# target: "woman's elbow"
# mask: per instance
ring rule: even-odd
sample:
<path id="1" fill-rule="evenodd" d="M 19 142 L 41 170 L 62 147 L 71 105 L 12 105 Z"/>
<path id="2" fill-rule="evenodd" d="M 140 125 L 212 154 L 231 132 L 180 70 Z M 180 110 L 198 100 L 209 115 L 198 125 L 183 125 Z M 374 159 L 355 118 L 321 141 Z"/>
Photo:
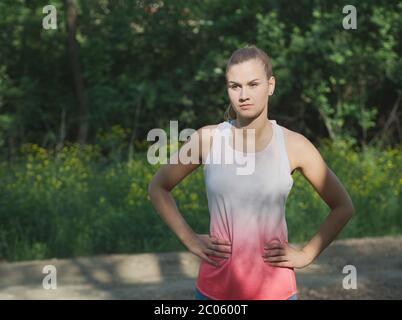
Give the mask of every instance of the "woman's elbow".
<path id="1" fill-rule="evenodd" d="M 353 203 L 350 201 L 349 203 L 343 206 L 343 210 L 346 215 L 352 217 L 355 213 L 355 209 Z"/>
<path id="2" fill-rule="evenodd" d="M 154 176 L 154 178 L 148 183 L 148 186 L 147 191 L 149 196 L 152 197 L 152 196 L 156 191 L 158 189 L 158 185 L 157 181 Z"/>

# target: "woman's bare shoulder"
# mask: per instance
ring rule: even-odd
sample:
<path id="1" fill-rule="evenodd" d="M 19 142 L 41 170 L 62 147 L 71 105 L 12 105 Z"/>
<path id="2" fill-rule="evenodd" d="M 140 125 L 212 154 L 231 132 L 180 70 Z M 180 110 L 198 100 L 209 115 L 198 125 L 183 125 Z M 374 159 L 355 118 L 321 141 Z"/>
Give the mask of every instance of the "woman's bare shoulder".
<path id="1" fill-rule="evenodd" d="M 292 144 L 296 145 L 301 142 L 301 140 L 307 139 L 304 135 L 296 131 L 294 131 L 283 126 L 282 125 L 285 141 L 285 142 L 294 145 Z"/>
<path id="2" fill-rule="evenodd" d="M 294 131 L 283 126 L 282 125 L 284 136 L 285 144 L 290 164 L 292 174 L 295 169 L 299 169 L 301 164 L 299 160 L 300 158 L 299 156 L 305 152 L 308 152 L 312 144 L 309 139 L 302 134 L 296 131 Z"/>

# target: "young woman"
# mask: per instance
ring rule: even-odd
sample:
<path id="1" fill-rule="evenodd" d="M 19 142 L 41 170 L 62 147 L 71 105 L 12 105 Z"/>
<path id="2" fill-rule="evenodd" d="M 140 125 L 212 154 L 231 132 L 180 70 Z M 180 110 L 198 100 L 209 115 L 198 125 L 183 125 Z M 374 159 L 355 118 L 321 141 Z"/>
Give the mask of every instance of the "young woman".
<path id="1" fill-rule="evenodd" d="M 227 90 L 231 103 L 225 115 L 225 121 L 215 125 L 207 125 L 197 130 L 184 145 L 187 149 L 200 151 L 196 158 L 200 160 L 186 164 L 179 157 L 179 151 L 169 158 L 176 161 L 161 166 L 150 183 L 148 191 L 155 209 L 190 252 L 202 258 L 196 285 L 196 299 L 297 299 L 296 279 L 294 269 L 306 267 L 332 242 L 354 213 L 354 207 L 346 190 L 333 172 L 329 169 L 315 146 L 301 134 L 288 129 L 268 117 L 268 98 L 274 93 L 275 85 L 270 59 L 265 52 L 253 45 L 234 51 L 227 64 L 226 71 Z M 330 208 L 330 212 L 310 241 L 300 250 L 289 245 L 285 215 L 285 203 L 293 184 L 292 173 L 298 169 Z M 204 163 L 204 174 L 210 217 L 210 234 L 196 234 L 186 222 L 178 210 L 170 191 L 183 179 L 201 164 Z M 252 160 L 253 165 L 247 174 L 239 174 L 237 161 L 217 161 L 212 157 L 223 153 L 227 157 L 231 152 L 235 158 L 243 156 Z"/>

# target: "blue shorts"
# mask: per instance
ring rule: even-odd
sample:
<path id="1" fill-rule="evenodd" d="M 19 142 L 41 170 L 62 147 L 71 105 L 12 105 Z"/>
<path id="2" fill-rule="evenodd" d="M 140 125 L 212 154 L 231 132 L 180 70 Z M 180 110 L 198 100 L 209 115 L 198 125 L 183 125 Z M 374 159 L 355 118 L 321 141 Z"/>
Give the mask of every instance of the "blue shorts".
<path id="1" fill-rule="evenodd" d="M 198 289 L 199 288 L 195 288 L 195 300 L 214 300 L 210 298 L 201 293 Z M 295 294 L 293 295 L 286 300 L 297 300 L 297 294 Z"/>

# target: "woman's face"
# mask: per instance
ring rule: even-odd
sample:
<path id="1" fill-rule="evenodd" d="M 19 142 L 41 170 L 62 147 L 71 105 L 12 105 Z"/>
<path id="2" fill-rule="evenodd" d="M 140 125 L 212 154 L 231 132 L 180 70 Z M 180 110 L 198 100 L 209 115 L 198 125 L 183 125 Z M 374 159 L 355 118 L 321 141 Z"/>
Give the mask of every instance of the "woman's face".
<path id="1" fill-rule="evenodd" d="M 241 63 L 231 66 L 227 73 L 227 88 L 229 97 L 236 114 L 245 118 L 255 118 L 266 108 L 269 95 L 272 95 L 275 85 L 275 80 L 272 76 L 268 81 L 263 64 L 260 60 L 252 59 Z"/>

